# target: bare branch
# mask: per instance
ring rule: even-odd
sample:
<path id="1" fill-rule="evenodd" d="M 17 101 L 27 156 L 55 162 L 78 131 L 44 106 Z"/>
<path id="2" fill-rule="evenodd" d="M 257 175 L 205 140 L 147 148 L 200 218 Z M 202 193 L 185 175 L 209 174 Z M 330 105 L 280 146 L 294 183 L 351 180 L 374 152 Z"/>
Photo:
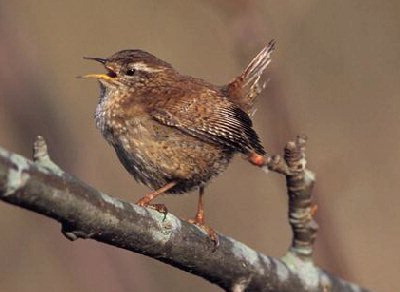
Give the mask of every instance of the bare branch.
<path id="1" fill-rule="evenodd" d="M 285 158 L 290 174 L 286 175 L 286 179 L 289 202 L 289 220 L 293 233 L 293 237 L 290 252 L 294 253 L 298 256 L 312 260 L 313 246 L 318 228 L 318 224 L 312 219 L 316 210 L 316 206 L 312 204 L 312 200 L 311 195 L 315 179 L 315 175 L 310 171 L 306 169 L 305 146 L 306 138 L 299 136 L 295 142 L 289 142 L 285 148 Z"/>
<path id="2" fill-rule="evenodd" d="M 281 260 L 266 256 L 229 237 L 220 234 L 220 247 L 212 253 L 213 246 L 208 237 L 200 228 L 185 222 L 169 213 L 163 221 L 164 215 L 150 209 L 144 208 L 122 201 L 100 192 L 61 170 L 48 156 L 47 147 L 43 139 L 39 137 L 34 146 L 34 162 L 0 148 L 0 199 L 4 201 L 50 217 L 61 223 L 63 234 L 70 240 L 81 238 L 92 239 L 121 248 L 146 255 L 186 271 L 202 277 L 228 291 L 368 291 L 355 285 L 334 277 L 314 266 L 310 258 L 312 252 L 300 253 L 301 248 L 310 249 L 315 236 L 308 223 L 303 227 L 291 218 L 291 223 L 295 234 L 291 251 Z M 300 169 L 296 163 L 292 164 L 291 160 L 300 148 L 300 156 L 304 158 L 304 148 L 298 139 L 294 147 L 287 145 L 284 164 L 281 158 L 270 158 L 271 169 L 278 165 L 281 172 L 291 173 L 287 180 L 290 195 L 297 198 L 306 192 L 311 193 L 304 165 Z M 310 204 L 299 205 L 289 214 L 301 214 L 301 208 L 305 208 L 311 212 Z M 299 222 L 303 222 L 304 218 L 300 216 Z M 294 202 L 302 202 L 295 198 Z M 292 174 L 295 169 L 298 174 Z"/>

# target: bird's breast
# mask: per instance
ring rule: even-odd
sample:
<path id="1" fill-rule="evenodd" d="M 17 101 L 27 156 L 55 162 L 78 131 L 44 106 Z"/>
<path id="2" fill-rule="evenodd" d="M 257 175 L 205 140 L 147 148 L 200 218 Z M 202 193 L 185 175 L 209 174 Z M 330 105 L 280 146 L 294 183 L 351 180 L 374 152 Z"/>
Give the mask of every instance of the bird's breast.
<path id="1" fill-rule="evenodd" d="M 114 144 L 119 137 L 125 137 L 129 131 L 133 136 L 134 135 L 146 129 L 142 125 L 142 120 L 146 118 L 143 112 L 136 106 L 132 104 L 132 100 L 117 89 L 110 91 L 102 91 L 95 113 L 95 119 L 97 128 L 98 128 L 109 143 Z"/>

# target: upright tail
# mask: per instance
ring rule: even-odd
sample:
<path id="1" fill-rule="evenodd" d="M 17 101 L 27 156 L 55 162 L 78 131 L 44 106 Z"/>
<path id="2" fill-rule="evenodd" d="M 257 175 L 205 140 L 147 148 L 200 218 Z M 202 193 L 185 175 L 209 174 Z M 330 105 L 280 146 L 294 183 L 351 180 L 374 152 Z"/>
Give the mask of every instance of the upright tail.
<path id="1" fill-rule="evenodd" d="M 265 87 L 266 81 L 260 82 L 261 77 L 271 61 L 271 55 L 275 48 L 275 41 L 271 40 L 249 64 L 242 74 L 234 79 L 227 85 L 223 87 L 223 90 L 226 95 L 243 110 L 249 114 L 250 114 L 256 98 Z"/>

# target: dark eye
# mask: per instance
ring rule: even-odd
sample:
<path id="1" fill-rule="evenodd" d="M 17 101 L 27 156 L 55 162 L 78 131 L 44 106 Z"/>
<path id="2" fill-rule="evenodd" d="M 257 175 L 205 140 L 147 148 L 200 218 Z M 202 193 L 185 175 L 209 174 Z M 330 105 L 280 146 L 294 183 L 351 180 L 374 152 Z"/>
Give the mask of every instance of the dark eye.
<path id="1" fill-rule="evenodd" d="M 129 76 L 133 76 L 134 75 L 136 70 L 132 69 L 128 69 L 126 72 L 126 75 Z"/>

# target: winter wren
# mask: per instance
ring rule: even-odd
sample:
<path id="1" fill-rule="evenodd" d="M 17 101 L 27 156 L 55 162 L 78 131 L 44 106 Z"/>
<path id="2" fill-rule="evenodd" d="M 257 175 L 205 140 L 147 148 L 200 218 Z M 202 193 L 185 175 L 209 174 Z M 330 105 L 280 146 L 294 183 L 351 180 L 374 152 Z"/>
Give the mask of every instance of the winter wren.
<path id="1" fill-rule="evenodd" d="M 141 206 L 152 206 L 161 211 L 166 212 L 165 206 L 160 204 L 150 204 L 155 197 L 163 193 L 178 194 L 198 189 L 199 193 L 198 211 L 195 217 L 190 222 L 202 227 L 217 245 L 218 239 L 215 232 L 204 224 L 204 213 L 203 198 L 204 188 L 212 178 L 222 173 L 227 167 L 234 153 L 243 153 L 254 165 L 261 165 L 264 161 L 263 157 L 266 153 L 256 133 L 252 127 L 252 122 L 249 116 L 252 110 L 255 99 L 264 87 L 265 82 L 260 82 L 260 78 L 270 62 L 274 44 L 272 40 L 250 63 L 243 73 L 225 86 L 216 86 L 199 79 L 180 74 L 168 63 L 142 50 L 122 50 L 107 58 L 88 58 L 102 63 L 107 71 L 107 74 L 91 74 L 83 77 L 97 79 L 100 84 L 100 97 L 95 114 L 96 124 L 105 138 L 114 148 L 119 159 L 129 173 L 139 182 L 154 190 L 136 203 Z"/>

